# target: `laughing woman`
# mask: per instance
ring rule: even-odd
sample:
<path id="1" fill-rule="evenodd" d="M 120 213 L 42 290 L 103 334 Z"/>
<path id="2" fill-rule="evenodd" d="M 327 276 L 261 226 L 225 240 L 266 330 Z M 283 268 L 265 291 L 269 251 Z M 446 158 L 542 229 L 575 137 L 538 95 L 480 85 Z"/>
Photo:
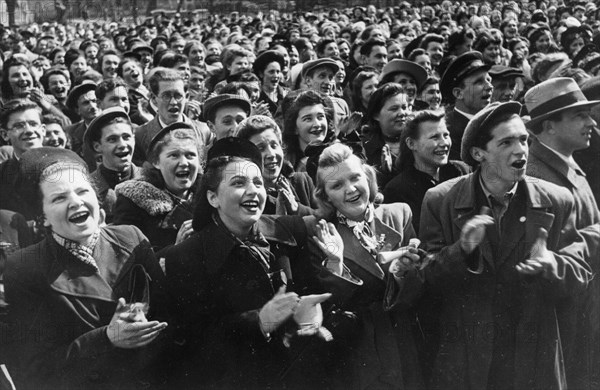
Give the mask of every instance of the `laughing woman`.
<path id="1" fill-rule="evenodd" d="M 306 159 L 304 152 L 307 146 L 311 143 L 319 143 L 324 141 L 329 134 L 328 133 L 333 132 L 333 107 L 331 101 L 321 94 L 314 91 L 310 90 L 299 93 L 289 108 L 285 110 L 284 115 L 283 138 L 286 153 L 285 157 L 293 166 L 296 171 L 305 171 Z"/>
<path id="2" fill-rule="evenodd" d="M 412 330 L 415 324 L 414 318 L 409 313 L 409 309 L 419 295 L 422 285 L 417 269 L 420 259 L 417 249 L 408 242 L 416 236 L 411 223 L 411 209 L 405 204 L 399 203 L 383 205 L 376 208 L 373 202 L 378 189 L 374 170 L 354 155 L 349 147 L 339 143 L 328 147 L 321 153 L 317 172 L 316 195 L 327 218 L 330 232 L 340 239 L 334 244 L 319 243 L 320 250 L 315 248 L 311 261 L 316 268 L 321 270 L 319 276 L 323 289 L 333 294 L 329 301 L 335 304 L 340 311 L 353 313 L 356 320 L 353 327 L 346 327 L 347 333 L 333 332 L 338 348 L 331 371 L 337 373 L 334 388 L 347 389 L 423 389 Z M 339 275 L 344 270 L 348 270 L 358 281 L 336 278 L 330 274 Z M 326 261 L 322 261 L 321 251 L 328 254 Z"/>
<path id="3" fill-rule="evenodd" d="M 281 85 L 283 81 L 283 75 L 282 71 L 285 65 L 285 61 L 283 55 L 276 51 L 272 50 L 268 50 L 259 55 L 253 65 L 253 71 L 261 79 L 261 92 L 257 103 L 267 103 L 270 114 L 274 116 L 281 101 L 286 95 L 288 91 Z"/>
<path id="4" fill-rule="evenodd" d="M 154 249 L 158 251 L 166 246 L 180 242 L 192 232 L 191 226 L 193 189 L 200 171 L 200 147 L 194 129 L 188 124 L 177 122 L 162 129 L 150 142 L 147 153 L 148 161 L 153 165 L 144 169 L 141 179 L 127 181 L 118 185 L 115 189 L 117 197 L 114 209 L 114 225 L 129 224 L 137 226 L 149 239 Z"/>
<path id="5" fill-rule="evenodd" d="M 130 226 L 106 226 L 85 164 L 74 152 L 64 149 L 44 147 L 30 150 L 21 157 L 21 165 L 24 172 L 37 186 L 36 209 L 43 218 L 48 237 L 39 243 L 14 253 L 8 260 L 4 277 L 10 327 L 15 333 L 3 338 L 2 343 L 10 340 L 8 365 L 19 389 L 77 389 L 135 388 L 150 381 L 148 377 L 139 377 L 145 358 L 157 344 L 155 340 L 167 324 L 157 321 L 148 321 L 145 315 L 156 316 L 161 309 L 159 284 L 164 276 L 147 240 L 137 228 Z"/>
<path id="6" fill-rule="evenodd" d="M 283 374 L 286 368 L 304 366 L 299 360 L 291 367 L 295 349 L 284 346 L 296 329 L 301 317 L 307 314 L 306 324 L 320 326 L 319 312 L 312 311 L 313 303 L 327 299 L 329 294 L 301 298 L 293 272 L 295 261 L 279 256 L 281 248 L 295 242 L 293 232 L 298 229 L 306 232 L 301 217 L 281 217 L 297 223 L 291 225 L 265 222 L 261 217 L 267 196 L 263 179 L 261 153 L 250 141 L 231 137 L 218 140 L 209 151 L 207 166 L 199 187 L 193 224 L 195 232 L 189 239 L 165 251 L 165 266 L 168 288 L 172 301 L 169 306 L 174 316 L 177 337 L 181 349 L 175 358 L 172 388 L 250 389 L 309 388 L 320 388 L 320 377 L 311 371 L 297 377 Z"/>
<path id="7" fill-rule="evenodd" d="M 306 172 L 294 172 L 290 164 L 284 161 L 281 132 L 274 120 L 266 116 L 256 115 L 241 122 L 237 127 L 238 137 L 249 140 L 257 146 L 263 158 L 263 178 L 267 193 L 267 197 L 264 214 L 293 215 L 308 215 L 313 213 L 313 208 L 317 207 L 313 196 L 314 188 L 312 181 Z"/>

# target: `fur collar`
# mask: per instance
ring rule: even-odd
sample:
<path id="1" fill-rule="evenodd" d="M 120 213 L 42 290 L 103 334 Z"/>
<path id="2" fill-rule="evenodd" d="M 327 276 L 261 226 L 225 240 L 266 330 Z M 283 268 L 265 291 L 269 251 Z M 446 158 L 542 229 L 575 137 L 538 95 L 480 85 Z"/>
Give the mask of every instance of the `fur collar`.
<path id="1" fill-rule="evenodd" d="M 173 200 L 165 191 L 161 190 L 149 182 L 142 180 L 129 180 L 119 184 L 115 188 L 117 195 L 121 195 L 131 200 L 139 207 L 146 211 L 149 215 L 154 216 L 167 213 L 173 210 L 175 205 Z"/>

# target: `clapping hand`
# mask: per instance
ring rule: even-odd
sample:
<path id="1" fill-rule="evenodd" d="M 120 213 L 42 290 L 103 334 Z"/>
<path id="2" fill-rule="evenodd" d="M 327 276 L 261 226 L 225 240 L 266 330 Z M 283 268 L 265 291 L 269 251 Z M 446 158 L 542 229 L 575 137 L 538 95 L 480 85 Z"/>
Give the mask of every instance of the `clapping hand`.
<path id="1" fill-rule="evenodd" d="M 116 310 L 106 330 L 107 337 L 114 346 L 119 348 L 130 349 L 146 346 L 150 343 L 167 327 L 167 323 L 156 321 L 147 321 L 144 314 L 142 317 L 138 311 L 129 311 L 127 305 L 123 298 L 119 298 Z"/>
<path id="2" fill-rule="evenodd" d="M 261 328 L 266 334 L 274 331 L 283 323 L 292 316 L 298 305 L 300 299 L 296 293 L 285 293 L 286 287 L 284 284 L 274 296 L 271 300 L 266 303 L 259 312 L 259 316 Z"/>
<path id="3" fill-rule="evenodd" d="M 320 337 L 327 341 L 333 340 L 332 339 L 331 333 L 326 329 L 322 327 L 323 315 L 321 303 L 325 301 L 331 297 L 332 293 L 324 293 L 326 294 L 313 295 L 309 295 L 301 297 L 297 308 L 293 316 L 293 318 L 300 329 L 296 332 L 300 336 L 311 336 L 316 334 Z"/>
<path id="4" fill-rule="evenodd" d="M 490 214 L 490 209 L 485 206 L 481 208 L 480 213 L 466 222 L 461 231 L 460 242 L 461 248 L 468 254 L 472 253 L 479 245 L 482 242 L 485 235 L 486 226 L 494 224 L 494 218 L 488 214 Z"/>
<path id="5" fill-rule="evenodd" d="M 392 171 L 392 164 L 393 164 L 391 151 L 389 145 L 388 146 L 387 144 L 383 146 L 381 153 L 381 171 L 384 173 L 391 173 Z"/>
<path id="6" fill-rule="evenodd" d="M 334 225 L 332 223 L 328 223 L 324 220 L 320 220 L 316 227 L 316 236 L 312 236 L 315 242 L 327 257 L 327 263 L 326 265 L 328 269 L 338 275 L 341 275 L 343 270 L 343 260 L 344 244 L 342 239 Z"/>
<path id="7" fill-rule="evenodd" d="M 536 275 L 542 273 L 546 273 L 551 267 L 554 261 L 553 255 L 547 248 L 547 243 L 548 233 L 544 228 L 540 228 L 538 234 L 536 241 L 533 247 L 535 251 L 530 258 L 516 265 L 515 267 L 518 272 L 527 275 Z"/>
<path id="8" fill-rule="evenodd" d="M 286 209 L 289 214 L 296 214 L 299 206 L 291 189 L 289 185 L 286 180 L 280 180 L 278 183 L 278 191 L 282 194 Z"/>

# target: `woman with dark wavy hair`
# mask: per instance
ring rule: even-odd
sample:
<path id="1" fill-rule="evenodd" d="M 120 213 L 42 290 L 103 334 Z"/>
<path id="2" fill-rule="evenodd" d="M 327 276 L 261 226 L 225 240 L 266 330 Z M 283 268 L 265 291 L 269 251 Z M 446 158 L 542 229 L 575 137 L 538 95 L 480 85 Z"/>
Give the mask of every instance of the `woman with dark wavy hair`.
<path id="1" fill-rule="evenodd" d="M 304 151 L 309 144 L 323 142 L 329 134 L 334 132 L 333 117 L 333 106 L 330 100 L 324 95 L 314 91 L 310 90 L 299 93 L 288 108 L 284 111 L 283 134 L 283 140 L 285 147 L 285 157 L 293 166 L 296 171 L 304 171 L 306 162 Z"/>

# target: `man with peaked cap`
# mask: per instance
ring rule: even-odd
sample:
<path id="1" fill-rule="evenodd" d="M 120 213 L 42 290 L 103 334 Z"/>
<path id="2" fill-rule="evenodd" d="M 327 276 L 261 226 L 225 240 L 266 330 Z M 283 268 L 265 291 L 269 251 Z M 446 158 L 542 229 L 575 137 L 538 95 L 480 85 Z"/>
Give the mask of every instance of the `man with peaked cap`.
<path id="1" fill-rule="evenodd" d="M 452 145 L 449 158 L 456 160 L 460 159 L 460 145 L 465 128 L 472 117 L 491 102 L 492 90 L 491 78 L 488 73 L 490 66 L 484 63 L 481 53 L 474 51 L 470 51 L 459 56 L 452 61 L 446 69 L 440 82 L 440 89 L 444 101 L 454 104 L 447 114 L 447 124 L 452 140 Z"/>
<path id="2" fill-rule="evenodd" d="M 524 78 L 523 72 L 519 69 L 501 65 L 493 65 L 489 71 L 489 75 L 491 76 L 493 88 L 492 97 L 492 102 L 502 102 L 515 101 L 517 96 L 518 82 Z M 522 82 L 519 86 L 523 87 Z"/>
<path id="3" fill-rule="evenodd" d="M 546 180 L 569 190 L 575 199 L 576 225 L 589 247 L 585 259 L 590 265 L 595 275 L 600 271 L 600 261 L 598 249 L 600 242 L 600 212 L 585 174 L 573 158 L 573 152 L 588 148 L 597 124 L 590 115 L 591 107 L 600 104 L 600 101 L 589 101 L 572 78 L 552 78 L 533 87 L 525 94 L 525 104 L 531 116 L 527 126 L 535 136 L 531 144 L 527 172 L 530 176 Z M 585 294 L 565 300 L 558 308 L 559 323 L 564 350 L 565 366 L 569 388 L 582 389 L 593 389 L 600 381 L 600 374 L 597 369 L 600 365 L 600 331 L 597 321 L 600 315 L 600 283 L 595 279 L 590 282 Z"/>
<path id="4" fill-rule="evenodd" d="M 430 287 L 444 295 L 440 313 L 441 341 L 430 385 L 431 389 L 564 389 L 564 369 L 560 361 L 562 351 L 557 325 L 556 309 L 558 297 L 577 294 L 584 291 L 591 275 L 589 267 L 583 258 L 586 244 L 576 228 L 575 202 L 569 191 L 546 181 L 527 177 L 525 173 L 528 157 L 528 133 L 520 116 L 521 106 L 518 102 L 493 103 L 475 114 L 466 127 L 462 140 L 461 153 L 463 161 L 476 167 L 475 172 L 443 183 L 429 190 L 425 196 L 421 213 L 420 238 L 432 258 L 423 271 Z"/>

